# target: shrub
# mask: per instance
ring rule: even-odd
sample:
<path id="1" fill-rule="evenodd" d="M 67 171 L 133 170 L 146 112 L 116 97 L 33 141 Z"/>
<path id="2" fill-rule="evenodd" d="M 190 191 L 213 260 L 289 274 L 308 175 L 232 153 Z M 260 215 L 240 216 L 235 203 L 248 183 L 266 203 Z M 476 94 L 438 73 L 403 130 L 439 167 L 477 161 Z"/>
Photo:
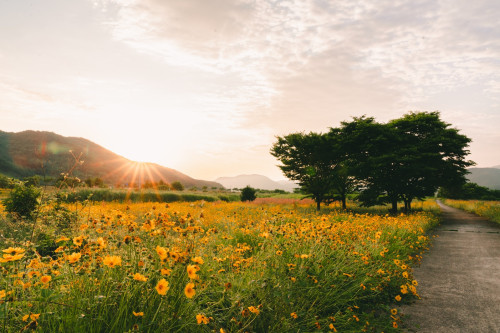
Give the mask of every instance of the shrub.
<path id="1" fill-rule="evenodd" d="M 241 201 L 254 201 L 256 198 L 256 190 L 253 188 L 249 186 L 246 186 L 246 187 L 242 189 L 240 197 L 241 199 Z"/>
<path id="2" fill-rule="evenodd" d="M 176 181 L 172 183 L 171 184 L 172 189 L 176 190 L 177 191 L 182 191 L 184 190 L 184 186 L 178 181 Z"/>
<path id="3" fill-rule="evenodd" d="M 33 219 L 33 213 L 37 208 L 40 203 L 41 190 L 34 186 L 27 186 L 23 184 L 16 184 L 12 190 L 8 198 L 4 200 L 4 203 L 6 211 L 12 214 L 18 214 L 19 216 L 23 216 L 29 219 Z"/>

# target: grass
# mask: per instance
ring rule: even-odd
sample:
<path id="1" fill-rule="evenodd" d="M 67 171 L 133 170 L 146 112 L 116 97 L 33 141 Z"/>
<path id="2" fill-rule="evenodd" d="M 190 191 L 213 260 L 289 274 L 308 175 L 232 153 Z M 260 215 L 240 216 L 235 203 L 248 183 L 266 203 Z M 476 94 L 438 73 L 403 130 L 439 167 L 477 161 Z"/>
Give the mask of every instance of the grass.
<path id="1" fill-rule="evenodd" d="M 443 202 L 447 205 L 467 211 L 475 214 L 489 219 L 498 223 L 500 223 L 500 201 L 491 201 L 469 200 L 456 200 L 444 199 Z"/>
<path id="2" fill-rule="evenodd" d="M 396 303 L 413 301 L 418 295 L 410 267 L 418 262 L 429 241 L 425 233 L 437 223 L 436 216 L 425 211 L 403 216 L 389 216 L 367 213 L 341 212 L 335 207 L 327 207 L 319 215 L 311 205 L 295 201 L 291 204 L 271 202 L 255 203 L 197 201 L 180 203 L 124 203 L 46 204 L 41 208 L 34 243 L 26 243 L 31 233 L 30 225 L 20 228 L 17 234 L 2 238 L 3 257 L 0 285 L 0 324 L 4 332 L 17 332 L 31 327 L 43 332 L 130 332 L 297 332 L 328 331 L 351 332 L 396 332 L 401 319 L 393 312 Z M 3 229 L 23 222 L 10 220 L 0 209 Z"/>

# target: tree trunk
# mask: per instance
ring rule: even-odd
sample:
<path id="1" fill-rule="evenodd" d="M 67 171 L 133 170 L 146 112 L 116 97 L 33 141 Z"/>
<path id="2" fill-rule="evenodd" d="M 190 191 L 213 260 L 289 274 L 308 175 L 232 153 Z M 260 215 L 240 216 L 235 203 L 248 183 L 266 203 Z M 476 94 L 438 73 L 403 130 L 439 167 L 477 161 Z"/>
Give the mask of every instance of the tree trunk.
<path id="1" fill-rule="evenodd" d="M 346 204 L 346 197 L 347 196 L 343 195 L 341 201 L 342 199 L 342 209 L 345 210 L 347 209 Z"/>
<path id="2" fill-rule="evenodd" d="M 317 199 L 316 202 L 316 207 L 317 211 L 320 211 L 320 208 L 321 200 Z"/>
<path id="3" fill-rule="evenodd" d="M 392 214 L 396 214 L 397 212 L 397 203 L 398 203 L 397 199 L 393 199 L 391 202 L 392 206 L 390 211 L 391 211 Z"/>

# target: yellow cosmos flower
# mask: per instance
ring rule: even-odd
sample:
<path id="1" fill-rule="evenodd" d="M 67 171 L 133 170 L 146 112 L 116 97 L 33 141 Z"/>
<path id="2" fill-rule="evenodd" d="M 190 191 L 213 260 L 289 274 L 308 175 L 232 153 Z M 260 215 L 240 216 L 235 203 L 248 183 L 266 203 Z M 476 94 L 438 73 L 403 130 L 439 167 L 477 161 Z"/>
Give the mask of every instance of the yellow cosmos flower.
<path id="1" fill-rule="evenodd" d="M 121 266 L 122 262 L 122 260 L 120 256 L 106 256 L 103 260 L 104 265 L 113 268 L 117 266 Z"/>
<path id="2" fill-rule="evenodd" d="M 400 300 L 401 302 L 401 298 L 402 299 L 400 295 L 397 295 L 395 298 L 395 300 L 399 302 Z"/>
<path id="3" fill-rule="evenodd" d="M 297 319 L 298 318 L 298 314 L 297 316 L 296 312 L 293 312 L 290 314 L 292 318 Z"/>
<path id="4" fill-rule="evenodd" d="M 1 290 L 0 293 L 0 299 L 2 299 L 6 297 L 6 291 L 5 290 Z"/>
<path id="5" fill-rule="evenodd" d="M 187 272 L 190 279 L 194 279 L 194 280 L 198 279 L 198 275 L 196 273 L 198 270 L 196 265 L 187 265 Z"/>
<path id="6" fill-rule="evenodd" d="M 196 318 L 198 325 L 203 323 L 204 324 L 208 324 L 209 322 L 209 317 L 208 319 L 205 315 L 201 314 L 197 314 L 196 317 Z"/>
<path id="7" fill-rule="evenodd" d="M 56 243 L 64 241 L 67 241 L 71 239 L 65 236 L 62 236 L 55 240 Z"/>
<path id="8" fill-rule="evenodd" d="M 52 278 L 50 275 L 45 275 L 41 277 L 40 281 L 44 284 L 46 284 L 50 282 Z"/>
<path id="9" fill-rule="evenodd" d="M 396 315 L 398 312 L 399 311 L 395 308 L 393 308 L 392 310 L 391 308 L 391 313 L 392 315 Z"/>
<path id="10" fill-rule="evenodd" d="M 168 249 L 165 248 L 160 246 L 157 246 L 156 249 L 156 251 L 159 256 L 162 260 L 167 258 L 168 256 Z"/>
<path id="11" fill-rule="evenodd" d="M 257 308 L 253 306 L 249 306 L 251 307 L 248 307 L 249 311 L 253 313 L 258 315 L 260 312 L 261 311 Z"/>
<path id="12" fill-rule="evenodd" d="M 29 319 L 33 320 L 31 321 L 35 321 L 39 318 L 40 314 L 36 314 L 30 313 L 30 314 L 23 316 L 22 319 L 23 321 L 27 321 Z"/>
<path id="13" fill-rule="evenodd" d="M 188 298 L 192 298 L 196 293 L 195 289 L 194 288 L 194 283 L 188 283 L 185 288 L 184 291 L 186 297 Z"/>
<path id="14" fill-rule="evenodd" d="M 161 269 L 161 274 L 163 275 L 170 276 L 171 272 L 171 269 Z"/>
<path id="15" fill-rule="evenodd" d="M 191 259 L 193 262 L 201 265 L 204 264 L 204 260 L 199 256 L 197 257 L 195 257 Z"/>
<path id="16" fill-rule="evenodd" d="M 78 246 L 78 247 L 82 245 L 83 244 L 84 236 L 82 235 L 83 236 L 74 237 L 73 240 L 74 245 Z"/>
<path id="17" fill-rule="evenodd" d="M 97 238 L 97 241 L 96 241 L 100 248 L 102 249 L 106 248 L 107 245 L 106 242 L 103 237 L 101 237 Z"/>
<path id="18" fill-rule="evenodd" d="M 161 295 L 165 295 L 170 288 L 169 286 L 169 282 L 164 279 L 160 279 L 162 280 L 159 280 L 156 286 L 156 291 Z"/>
<path id="19" fill-rule="evenodd" d="M 8 254 L 20 254 L 25 252 L 25 250 L 21 248 L 17 247 L 13 248 L 14 247 L 10 247 L 1 251 Z"/>
<path id="20" fill-rule="evenodd" d="M 70 264 L 75 263 L 79 261 L 81 257 L 81 253 L 73 253 L 67 256 L 66 257 L 66 258 Z"/>
<path id="21" fill-rule="evenodd" d="M 133 279 L 137 281 L 140 281 L 145 282 L 149 279 L 147 277 L 139 273 L 135 273 L 133 276 Z"/>
<path id="22" fill-rule="evenodd" d="M 133 311 L 133 315 L 137 317 L 141 317 L 144 316 L 144 312 L 137 312 Z"/>

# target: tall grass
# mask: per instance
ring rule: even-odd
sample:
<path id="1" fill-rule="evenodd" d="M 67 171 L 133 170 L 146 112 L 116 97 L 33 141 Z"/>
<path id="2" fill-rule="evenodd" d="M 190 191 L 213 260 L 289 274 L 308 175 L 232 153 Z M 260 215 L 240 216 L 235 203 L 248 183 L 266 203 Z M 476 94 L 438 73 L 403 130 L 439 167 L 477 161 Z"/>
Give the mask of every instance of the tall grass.
<path id="1" fill-rule="evenodd" d="M 489 219 L 498 223 L 500 223 L 500 201 L 491 201 L 469 200 L 458 200 L 444 199 L 443 202 L 447 205 L 467 211 L 475 214 Z"/>

